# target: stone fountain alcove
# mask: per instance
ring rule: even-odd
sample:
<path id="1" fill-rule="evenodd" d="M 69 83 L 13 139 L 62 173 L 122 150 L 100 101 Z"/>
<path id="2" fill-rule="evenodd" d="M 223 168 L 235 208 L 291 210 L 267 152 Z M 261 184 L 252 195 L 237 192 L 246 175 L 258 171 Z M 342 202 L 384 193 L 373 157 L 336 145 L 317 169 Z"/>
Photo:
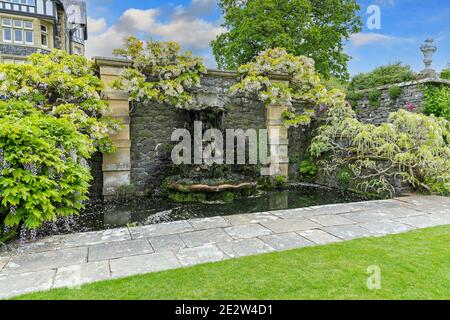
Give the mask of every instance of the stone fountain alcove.
<path id="1" fill-rule="evenodd" d="M 128 103 L 128 93 L 111 89 L 110 85 L 119 75 L 123 68 L 130 66 L 130 62 L 126 60 L 110 58 L 95 58 L 101 78 L 105 85 L 103 96 L 110 103 L 111 113 L 107 115 L 118 118 L 123 126 L 119 133 L 111 137 L 116 149 L 115 153 L 103 155 L 102 171 L 103 175 L 103 186 L 102 195 L 106 199 L 115 197 L 119 189 L 132 185 L 138 192 L 151 192 L 162 184 L 167 176 L 171 176 L 174 171 L 173 165 L 170 159 L 170 152 L 174 144 L 171 140 L 172 132 L 176 129 L 184 128 L 192 130 L 193 120 L 200 120 L 204 122 L 204 129 L 215 127 L 220 130 L 233 129 L 268 129 L 269 149 L 272 155 L 276 153 L 280 160 L 279 170 L 270 173 L 288 177 L 289 162 L 288 151 L 288 130 L 283 124 L 281 116 L 287 107 L 282 106 L 271 106 L 266 108 L 261 102 L 242 97 L 230 97 L 229 88 L 237 82 L 238 75 L 234 72 L 225 71 L 209 70 L 207 75 L 202 77 L 201 86 L 194 94 L 195 102 L 193 110 L 180 110 L 170 106 L 158 104 Z M 213 173 L 214 169 L 204 168 L 200 165 L 186 169 L 191 171 L 193 176 Z M 274 145 L 273 134 L 277 131 L 280 135 L 279 143 Z M 275 81 L 288 81 L 288 77 L 280 76 L 274 76 Z M 242 166 L 234 168 L 225 168 L 231 172 L 243 170 Z"/>

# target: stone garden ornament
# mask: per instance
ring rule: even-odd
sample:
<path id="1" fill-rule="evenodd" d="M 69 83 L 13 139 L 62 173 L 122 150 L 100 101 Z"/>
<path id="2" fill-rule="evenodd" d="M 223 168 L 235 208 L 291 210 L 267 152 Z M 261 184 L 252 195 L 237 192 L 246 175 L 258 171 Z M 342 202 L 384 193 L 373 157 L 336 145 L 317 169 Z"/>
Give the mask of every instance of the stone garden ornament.
<path id="1" fill-rule="evenodd" d="M 432 58 L 433 54 L 437 51 L 437 48 L 432 38 L 428 38 L 422 45 L 420 48 L 423 53 L 424 57 L 423 61 L 425 65 L 425 69 L 420 72 L 420 76 L 425 78 L 428 77 L 437 77 L 437 73 L 436 72 L 432 67 L 432 62 L 433 62 Z"/>

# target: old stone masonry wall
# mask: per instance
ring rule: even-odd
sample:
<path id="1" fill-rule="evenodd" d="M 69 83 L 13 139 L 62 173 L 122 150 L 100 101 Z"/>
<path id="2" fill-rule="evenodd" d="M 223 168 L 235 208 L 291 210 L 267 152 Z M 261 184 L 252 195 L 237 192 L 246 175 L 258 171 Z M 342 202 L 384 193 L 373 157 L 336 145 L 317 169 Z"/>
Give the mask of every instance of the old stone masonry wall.
<path id="1" fill-rule="evenodd" d="M 171 136 L 174 130 L 185 128 L 191 130 L 194 120 L 201 120 L 205 126 L 222 130 L 231 129 L 266 129 L 266 109 L 262 103 L 243 98 L 232 98 L 229 94 L 229 88 L 236 83 L 236 73 L 210 71 L 207 75 L 203 76 L 201 82 L 201 88 L 194 94 L 195 102 L 195 110 L 179 110 L 172 106 L 150 103 L 133 104 L 130 114 L 131 160 L 131 184 L 141 191 L 148 191 L 160 185 L 165 177 L 177 173 L 170 158 L 171 150 L 174 145 L 171 140 Z"/>
<path id="2" fill-rule="evenodd" d="M 397 111 L 400 109 L 407 109 L 409 104 L 414 107 L 414 112 L 423 112 L 424 100 L 423 88 L 427 85 L 439 85 L 443 84 L 450 85 L 450 81 L 441 79 L 431 78 L 385 86 L 368 90 L 361 91 L 358 93 L 364 97 L 356 101 L 350 101 L 352 104 L 357 114 L 359 120 L 366 123 L 379 124 L 386 122 L 390 113 Z M 400 87 L 401 92 L 397 99 L 391 98 L 389 91 L 389 89 L 394 86 Z M 379 100 L 372 104 L 369 98 L 370 93 L 374 91 L 379 91 L 381 94 Z"/>

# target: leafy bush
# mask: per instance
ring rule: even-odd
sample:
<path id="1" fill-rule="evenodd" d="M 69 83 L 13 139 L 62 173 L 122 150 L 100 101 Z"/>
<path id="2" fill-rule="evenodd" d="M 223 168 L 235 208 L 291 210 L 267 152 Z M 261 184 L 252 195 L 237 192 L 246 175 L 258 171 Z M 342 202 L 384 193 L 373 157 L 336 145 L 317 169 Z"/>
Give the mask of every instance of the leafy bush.
<path id="1" fill-rule="evenodd" d="M 28 229 L 38 228 L 44 221 L 53 221 L 60 217 L 76 214 L 83 206 L 89 187 L 89 183 L 92 178 L 86 160 L 94 152 L 95 148 L 93 141 L 86 135 L 79 132 L 79 127 L 68 119 L 51 117 L 38 110 L 31 103 L 20 101 L 0 102 L 0 197 L 1 201 L 0 212 L 0 219 L 7 228 L 15 228 L 24 223 Z"/>
<path id="2" fill-rule="evenodd" d="M 397 100 L 400 96 L 402 92 L 402 89 L 400 87 L 396 86 L 393 86 L 389 88 L 389 95 L 392 101 L 393 100 Z"/>
<path id="3" fill-rule="evenodd" d="M 180 53 L 180 47 L 177 43 L 169 42 L 141 41 L 134 37 L 130 37 L 125 40 L 124 48 L 114 50 L 114 55 L 125 57 L 132 60 L 133 66 L 124 70 L 119 81 L 113 83 L 116 88 L 129 91 L 130 95 L 130 101 L 145 102 L 159 102 L 185 109 L 192 107 L 193 99 L 190 92 L 200 84 L 200 75 L 206 73 L 206 68 L 202 62 L 201 58 L 193 57 L 190 52 Z"/>
<path id="4" fill-rule="evenodd" d="M 380 99 L 382 94 L 380 90 L 373 90 L 368 93 L 369 102 L 370 106 L 374 108 L 379 108 L 381 104 Z"/>
<path id="5" fill-rule="evenodd" d="M 86 160 L 97 150 L 105 152 L 114 149 L 108 136 L 120 127 L 114 120 L 100 117 L 102 113 L 108 110 L 108 105 L 100 97 L 102 82 L 95 74 L 95 68 L 86 58 L 56 50 L 47 55 L 35 54 L 29 57 L 27 65 L 0 64 L 0 201 L 0 225 L 4 223 L 7 228 L 17 229 L 20 225 L 30 229 L 38 228 L 42 223 L 75 214 L 82 208 L 87 194 L 91 177 Z"/>
<path id="6" fill-rule="evenodd" d="M 331 174 L 345 167 L 349 168 L 357 182 L 357 188 L 364 192 L 375 193 L 381 195 L 393 195 L 395 191 L 393 180 L 399 179 L 422 191 L 446 195 L 450 194 L 450 123 L 445 119 L 413 113 L 403 110 L 391 114 L 387 123 L 377 126 L 363 123 L 357 120 L 353 111 L 347 106 L 341 106 L 328 110 L 326 124 L 320 127 L 310 147 L 310 153 L 314 156 L 324 158 L 319 163 L 319 167 L 326 173 Z"/>
<path id="7" fill-rule="evenodd" d="M 440 86 L 432 85 L 427 85 L 424 90 L 424 112 L 429 115 L 434 115 L 438 117 L 443 117 L 450 121 L 450 87 L 444 85 Z"/>
<path id="8" fill-rule="evenodd" d="M 396 63 L 385 66 L 381 66 L 376 68 L 372 71 L 367 73 L 362 73 L 354 76 L 349 85 L 350 90 L 361 90 L 370 89 L 390 84 L 394 84 L 409 81 L 415 80 L 417 76 L 412 70 L 410 66 L 399 63 Z"/>
<path id="9" fill-rule="evenodd" d="M 352 175 L 351 171 L 347 168 L 343 168 L 339 171 L 338 178 L 339 184 L 344 188 L 348 188 L 350 184 L 352 177 Z"/>
<path id="10" fill-rule="evenodd" d="M 300 163 L 299 168 L 300 175 L 303 180 L 307 181 L 311 180 L 314 176 L 316 176 L 318 172 L 318 168 L 316 164 L 310 159 L 305 159 L 307 160 L 304 160 Z"/>
<path id="11" fill-rule="evenodd" d="M 450 69 L 445 69 L 443 70 L 442 71 L 440 76 L 443 80 L 444 79 L 450 80 Z"/>
<path id="12" fill-rule="evenodd" d="M 364 93 L 362 92 L 348 91 L 346 95 L 347 101 L 352 105 L 350 106 L 355 107 L 359 101 L 363 99 L 364 97 Z"/>

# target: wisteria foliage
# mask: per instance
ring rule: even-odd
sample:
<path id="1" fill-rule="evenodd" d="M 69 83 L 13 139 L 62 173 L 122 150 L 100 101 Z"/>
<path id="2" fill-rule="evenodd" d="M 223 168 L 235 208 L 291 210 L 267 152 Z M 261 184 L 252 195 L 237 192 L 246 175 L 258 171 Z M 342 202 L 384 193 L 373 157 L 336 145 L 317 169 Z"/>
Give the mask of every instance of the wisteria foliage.
<path id="1" fill-rule="evenodd" d="M 200 85 L 200 75 L 206 73 L 206 68 L 203 63 L 201 58 L 194 57 L 191 52 L 180 53 L 180 47 L 177 43 L 171 42 L 142 41 L 134 37 L 130 37 L 125 40 L 124 48 L 114 50 L 114 55 L 124 57 L 132 61 L 132 67 L 127 68 L 123 71 L 119 80 L 114 83 L 115 88 L 128 91 L 130 95 L 130 101 L 141 102 L 156 102 L 174 106 L 181 109 L 189 109 L 193 103 L 192 90 Z"/>
<path id="2" fill-rule="evenodd" d="M 284 114 L 285 124 L 289 126 L 305 125 L 309 124 L 316 108 L 323 112 L 326 108 L 338 105 L 342 106 L 345 105 L 345 97 L 344 93 L 335 89 L 329 91 L 321 81 L 320 77 L 315 70 L 314 61 L 308 57 L 302 56 L 297 56 L 290 54 L 283 48 L 275 48 L 264 51 L 257 57 L 255 61 L 241 66 L 238 71 L 241 76 L 241 81 L 230 89 L 232 94 L 242 94 L 250 96 L 255 95 L 267 106 L 272 105 L 281 105 L 289 107 L 289 111 Z M 310 106 L 297 115 L 293 105 L 295 101 L 299 101 Z M 286 81 L 277 80 L 277 75 L 281 75 L 286 76 Z"/>
<path id="3" fill-rule="evenodd" d="M 332 173 L 343 167 L 348 167 L 352 171 L 358 187 L 361 191 L 375 193 L 381 195 L 394 195 L 395 191 L 393 181 L 397 179 L 414 187 L 420 191 L 446 195 L 450 194 L 450 122 L 445 119 L 401 110 L 391 114 L 387 123 L 377 126 L 363 123 L 357 120 L 354 113 L 348 105 L 344 107 L 330 108 L 327 113 L 326 124 L 320 127 L 310 146 L 311 155 L 322 158 L 319 165 L 325 172 Z"/>

